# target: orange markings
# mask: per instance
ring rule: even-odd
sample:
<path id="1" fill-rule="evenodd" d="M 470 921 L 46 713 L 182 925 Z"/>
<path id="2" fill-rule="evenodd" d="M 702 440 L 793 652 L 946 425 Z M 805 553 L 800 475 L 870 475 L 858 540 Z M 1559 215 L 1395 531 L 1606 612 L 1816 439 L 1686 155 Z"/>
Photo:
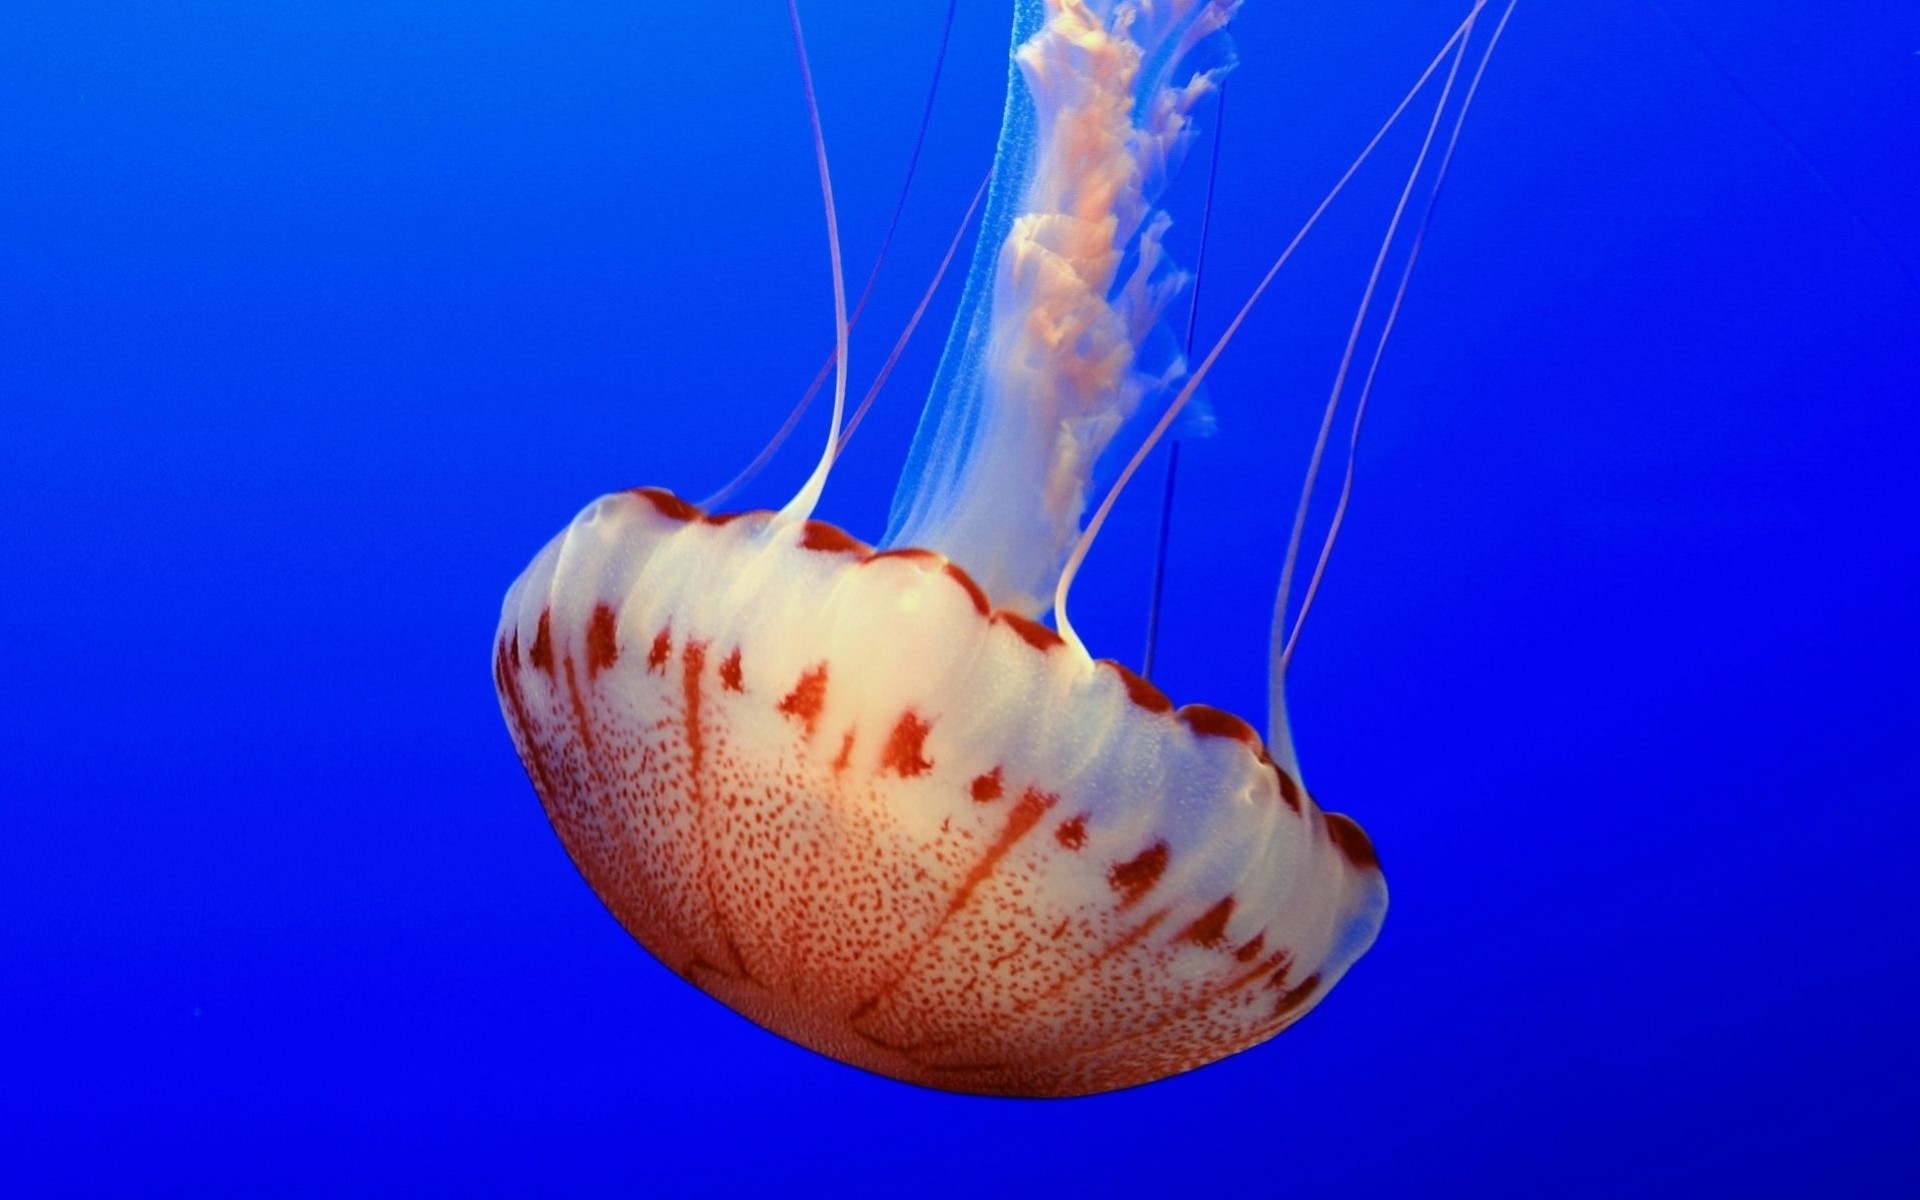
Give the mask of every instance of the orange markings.
<path id="1" fill-rule="evenodd" d="M 590 620 L 587 632 L 587 666 L 589 679 L 595 677 L 599 672 L 612 666 L 618 658 L 615 615 L 610 607 L 603 603 L 597 605 Z"/>
<path id="2" fill-rule="evenodd" d="M 1156 885 L 1164 872 L 1171 854 L 1166 842 L 1158 841 L 1128 862 L 1114 865 L 1108 872 L 1108 880 L 1111 887 L 1122 895 L 1121 908 L 1131 907 Z"/>
<path id="3" fill-rule="evenodd" d="M 818 718 L 824 706 L 827 677 L 827 665 L 823 662 L 803 674 L 792 691 L 776 706 L 782 714 L 799 718 L 810 738 L 814 732 Z"/>
<path id="4" fill-rule="evenodd" d="M 881 757 L 880 769 L 893 771 L 903 777 L 919 776 L 931 768 L 933 763 L 924 757 L 924 742 L 932 724 L 909 710 L 904 712 L 892 731 Z"/>
<path id="5" fill-rule="evenodd" d="M 1358 868 L 1378 868 L 1378 859 L 1369 838 L 1357 824 L 1342 814 L 1334 813 L 1323 813 L 1323 819 L 1330 838 L 1352 865 Z"/>
<path id="6" fill-rule="evenodd" d="M 649 673 L 657 672 L 664 675 L 665 667 L 671 651 L 671 626 L 665 626 L 657 633 L 651 645 L 648 658 L 647 667 Z"/>
<path id="7" fill-rule="evenodd" d="M 1056 841 L 1064 848 L 1076 851 L 1084 847 L 1086 840 L 1086 822 L 1089 815 L 1083 813 L 1060 825 L 1055 832 Z"/>
<path id="8" fill-rule="evenodd" d="M 1179 935 L 1175 940 L 1188 942 L 1208 948 L 1218 947 L 1224 940 L 1226 926 L 1235 906 L 1234 896 L 1229 895 L 1217 903 Z"/>
<path id="9" fill-rule="evenodd" d="M 833 525 L 824 522 L 807 521 L 799 544 L 805 549 L 824 553 L 867 554 L 869 547 Z"/>
<path id="10" fill-rule="evenodd" d="M 630 494 L 636 495 L 649 501 L 660 514 L 672 520 L 693 521 L 702 515 L 696 507 L 663 489 L 649 487 L 633 488 Z"/>
<path id="11" fill-rule="evenodd" d="M 1064 645 L 1064 641 L 1057 633 L 1034 621 L 1011 612 L 999 611 L 992 616 L 994 621 L 1005 625 L 1030 645 L 1044 653 L 1058 646 Z"/>
<path id="12" fill-rule="evenodd" d="M 554 672 L 554 661 L 551 637 L 551 609 L 543 609 L 538 621 L 535 639 L 529 653 L 529 661 L 535 667 L 551 677 Z"/>

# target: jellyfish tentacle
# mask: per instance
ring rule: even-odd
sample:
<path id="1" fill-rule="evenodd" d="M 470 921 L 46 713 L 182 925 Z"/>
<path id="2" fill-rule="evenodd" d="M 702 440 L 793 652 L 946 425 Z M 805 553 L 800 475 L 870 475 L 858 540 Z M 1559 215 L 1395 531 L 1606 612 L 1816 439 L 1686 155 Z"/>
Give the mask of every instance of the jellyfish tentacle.
<path id="1" fill-rule="evenodd" d="M 1275 602 L 1271 675 L 1283 676 L 1286 662 L 1285 615 L 1289 604 L 1311 502 L 1317 487 L 1341 398 L 1345 392 L 1359 341 L 1373 306 L 1386 263 L 1442 122 L 1484 0 L 1478 0 L 1467 22 L 1465 35 L 1456 40 L 1449 68 L 1419 148 L 1383 234 L 1347 336 L 1322 415 L 1304 476 L 1288 539 Z"/>
<path id="2" fill-rule="evenodd" d="M 842 256 L 825 141 L 796 0 L 786 0 L 811 127 L 822 194 L 832 273 L 836 341 L 835 393 L 830 430 L 817 465 L 798 493 L 776 514 L 775 521 L 783 526 L 808 520 L 819 500 L 834 461 L 845 406 L 848 347 L 848 322 Z"/>
<path id="3" fill-rule="evenodd" d="M 958 0 L 949 0 L 932 76 L 905 174 L 877 254 L 848 317 L 849 334 L 857 327 L 887 259 L 913 184 L 926 138 L 949 47 L 952 24 Z M 790 410 L 782 424 L 752 461 L 724 486 L 701 501 L 700 508 L 715 511 L 764 469 L 795 429 L 838 362 L 837 345 L 826 356 L 810 384 Z"/>
<path id="4" fill-rule="evenodd" d="M 886 360 L 844 428 L 835 451 L 836 455 L 843 453 L 885 384 L 904 349 L 915 332 L 933 297 L 937 292 L 969 228 L 991 181 L 991 173 L 981 182 L 922 297 L 895 342 Z"/>
<path id="5" fill-rule="evenodd" d="M 1067 617 L 1066 603 L 1072 582 L 1119 495 L 1176 420 L 1259 301 L 1310 232 L 1408 108 L 1472 25 L 1472 14 L 1455 29 L 1395 107 L 1290 240 L 1192 373 L 1109 489 L 1075 543 L 1058 578 L 1054 593 L 1055 623 L 1063 639 L 1083 655 L 1086 650 Z M 1477 0 L 1472 13 L 1477 14 L 1486 0 Z"/>
<path id="6" fill-rule="evenodd" d="M 1275 640 L 1282 647 L 1274 671 L 1282 677 L 1290 665 L 1303 626 L 1320 586 L 1352 497 L 1361 430 L 1374 384 L 1389 339 L 1397 323 L 1415 264 L 1421 254 L 1437 202 L 1450 168 L 1464 124 L 1492 56 L 1518 1 L 1510 0 L 1481 54 L 1454 120 L 1410 248 L 1356 401 L 1347 444 L 1347 456 L 1340 493 L 1302 602 L 1283 644 Z M 1285 608 L 1276 606 L 1276 623 L 1283 614 Z"/>
<path id="7" fill-rule="evenodd" d="M 1920 272 L 1866 213 L 1811 156 L 1790 130 L 1692 30 L 1677 19 L 1669 5 L 1661 0 L 1647 0 L 1647 4 L 1685 45 L 1717 74 L 1733 94 L 1754 114 L 1799 166 L 1879 250 L 1888 262 L 1902 277 L 1910 290 L 1920 296 Z"/>
<path id="8" fill-rule="evenodd" d="M 1156 659 L 1159 628 L 1181 442 L 1177 436 L 1170 443 L 1163 486 L 1152 571 L 1141 676 L 1151 681 Z M 1207 183 L 1188 301 L 1188 313 L 1182 346 L 1183 355 L 1191 361 L 1197 324 L 1198 305 L 1211 223 L 1221 144 L 1224 134 L 1225 88 L 1223 84 L 1216 104 Z"/>

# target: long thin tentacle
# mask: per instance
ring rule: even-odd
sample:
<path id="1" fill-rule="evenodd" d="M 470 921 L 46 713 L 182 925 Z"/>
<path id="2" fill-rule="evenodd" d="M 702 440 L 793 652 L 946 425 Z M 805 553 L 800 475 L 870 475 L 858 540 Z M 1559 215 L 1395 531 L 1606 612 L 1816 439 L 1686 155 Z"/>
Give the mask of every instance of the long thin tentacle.
<path id="1" fill-rule="evenodd" d="M 1355 312 L 1323 413 L 1302 485 L 1289 537 L 1275 603 L 1274 628 L 1274 655 L 1279 656 L 1284 646 L 1285 619 L 1312 498 L 1315 493 L 1334 423 L 1364 326 L 1369 315 L 1386 262 L 1448 106 L 1471 35 L 1471 27 L 1484 4 L 1481 0 L 1468 18 L 1468 36 L 1458 40 L 1450 67 L 1419 149 L 1380 242 L 1359 306 Z"/>
<path id="2" fill-rule="evenodd" d="M 849 442 L 870 409 L 920 322 L 946 274 L 971 225 L 991 181 L 990 170 L 977 189 L 941 261 L 915 309 L 896 341 L 886 360 L 842 432 L 836 454 L 844 453 Z"/>
<path id="3" fill-rule="evenodd" d="M 1318 592 L 1335 543 L 1351 500 L 1361 431 L 1373 386 L 1389 338 L 1396 325 L 1414 267 L 1423 247 L 1442 188 L 1446 180 L 1465 121 L 1493 53 L 1518 1 L 1510 0 L 1481 55 L 1457 113 L 1416 233 L 1396 286 L 1396 290 L 1362 384 L 1350 430 L 1344 476 L 1338 501 L 1301 605 L 1281 652 L 1279 667 L 1283 674 L 1290 663 L 1307 615 Z"/>
<path id="4" fill-rule="evenodd" d="M 1402 99 L 1303 224 L 1260 281 L 1197 368 L 1193 372 L 1109 490 L 1075 544 L 1056 586 L 1054 602 L 1056 625 L 1063 639 L 1084 655 L 1085 645 L 1073 630 L 1066 611 L 1066 602 L 1072 581 L 1105 520 L 1122 491 L 1175 420 L 1238 331 L 1253 308 L 1317 222 L 1388 133 L 1460 39 L 1471 29 L 1471 16 L 1454 31 Z"/>
<path id="5" fill-rule="evenodd" d="M 1915 267 L 1866 214 L 1810 156 L 1781 120 L 1756 97 L 1730 68 L 1687 26 L 1682 24 L 1663 0 L 1646 0 L 1647 4 L 1688 46 L 1693 52 L 1713 69 L 1740 100 L 1748 106 L 1797 163 L 1828 195 L 1878 248 L 1915 294 L 1920 295 L 1920 276 Z"/>
<path id="6" fill-rule="evenodd" d="M 830 430 L 817 465 L 802 488 L 775 518 L 781 524 L 807 520 L 818 503 L 834 461 L 845 405 L 846 390 L 848 323 L 842 257 L 824 136 L 796 0 L 786 0 L 812 130 L 826 222 L 832 272 L 836 341 L 835 393 Z"/>
<path id="7" fill-rule="evenodd" d="M 910 194 L 929 129 L 949 48 L 952 25 L 958 0 L 949 0 L 932 74 L 906 170 L 876 256 L 848 318 L 849 334 L 857 327 L 887 259 Z M 749 464 L 721 488 L 704 499 L 699 506 L 710 511 L 727 502 L 764 469 L 797 426 L 839 361 L 837 347 L 829 351 L 811 382 L 778 429 Z"/>
<path id="8" fill-rule="evenodd" d="M 1180 439 L 1174 438 L 1170 443 L 1163 485 L 1153 564 L 1141 675 L 1150 681 L 1156 660 L 1159 629 L 1181 445 Z M 1220 147 L 1224 135 L 1225 89 L 1223 84 L 1215 104 L 1213 141 L 1189 298 L 1189 309 L 1183 343 L 1183 353 L 1191 359 L 1196 329 L 1201 280 L 1203 276 L 1220 158 Z"/>

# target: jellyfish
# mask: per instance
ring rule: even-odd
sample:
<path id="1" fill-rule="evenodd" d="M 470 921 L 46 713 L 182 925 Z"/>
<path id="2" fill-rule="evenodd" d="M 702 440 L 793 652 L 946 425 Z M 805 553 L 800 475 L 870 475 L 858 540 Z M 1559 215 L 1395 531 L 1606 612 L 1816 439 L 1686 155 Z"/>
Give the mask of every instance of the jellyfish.
<path id="1" fill-rule="evenodd" d="M 1162 248 L 1170 219 L 1155 203 L 1195 138 L 1196 114 L 1233 64 L 1226 31 L 1240 0 L 1017 0 L 1009 100 L 974 264 L 883 538 L 874 546 L 812 516 L 842 443 L 848 328 L 829 176 L 796 10 L 790 9 L 812 116 L 835 281 L 837 375 L 829 440 L 805 486 L 779 511 L 709 512 L 656 487 L 600 497 L 541 550 L 507 593 L 493 650 L 494 681 L 513 742 L 565 850 L 614 916 L 666 967 L 770 1031 L 850 1065 L 933 1089 L 1051 1098 L 1115 1090 L 1191 1070 L 1267 1040 L 1314 1009 L 1377 937 L 1388 902 L 1379 860 L 1358 823 L 1323 808 L 1304 785 L 1285 716 L 1280 602 L 1267 737 L 1236 715 L 1198 703 L 1180 706 L 1124 664 L 1091 655 L 1067 619 L 1067 589 L 1118 490 L 1181 417 L 1226 338 L 1196 367 L 1163 334 L 1170 305 L 1189 280 Z M 1415 87 L 1441 69 L 1454 87 L 1479 3 Z M 1097 507 L 1096 480 L 1131 444 L 1135 450 Z"/>

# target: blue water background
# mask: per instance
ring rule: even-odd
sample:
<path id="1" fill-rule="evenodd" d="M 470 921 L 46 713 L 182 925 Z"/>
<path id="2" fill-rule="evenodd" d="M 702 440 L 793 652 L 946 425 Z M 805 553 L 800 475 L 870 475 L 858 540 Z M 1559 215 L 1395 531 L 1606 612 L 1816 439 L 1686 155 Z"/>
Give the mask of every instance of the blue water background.
<path id="1" fill-rule="evenodd" d="M 1324 1006 L 1278 1041 L 1182 1079 L 1082 1102 L 1012 1103 L 928 1093 L 860 1074 L 769 1036 L 669 975 L 614 924 L 565 859 L 510 748 L 488 678 L 488 646 L 503 590 L 543 541 L 595 494 L 645 482 L 703 495 L 754 454 L 830 346 L 830 302 L 811 148 L 780 5 L 441 2 L 127 4 L 9 0 L 0 15 L 0 571 L 7 645 L 0 707 L 0 1189 L 12 1194 L 363 1194 L 368 1191 L 1158 1195 L 1888 1195 L 1920 1190 L 1915 854 L 1920 843 L 1920 559 L 1912 523 L 1920 508 L 1920 9 L 1893 0 L 1525 2 L 1481 93 L 1373 404 L 1354 511 L 1292 676 L 1293 717 L 1308 786 L 1371 831 L 1394 892 L 1382 939 Z M 1230 351 L 1211 386 L 1222 434 L 1187 448 L 1173 529 L 1160 683 L 1261 720 L 1267 607 L 1311 429 L 1396 179 L 1379 171 L 1333 216 Z M 1465 8 L 1460 0 L 1246 3 L 1198 324 L 1214 333 Z M 854 280 L 872 260 L 909 151 L 945 5 L 833 0 L 806 10 Z M 905 225 L 854 349 L 862 385 L 924 285 L 990 156 L 1005 83 L 1006 7 L 967 0 Z M 823 514 L 875 537 L 955 298 L 950 284 L 830 489 Z M 1150 474 L 1088 566 L 1075 615 L 1096 651 L 1137 663 L 1157 481 Z M 782 501 L 818 452 L 818 415 L 744 501 Z"/>

